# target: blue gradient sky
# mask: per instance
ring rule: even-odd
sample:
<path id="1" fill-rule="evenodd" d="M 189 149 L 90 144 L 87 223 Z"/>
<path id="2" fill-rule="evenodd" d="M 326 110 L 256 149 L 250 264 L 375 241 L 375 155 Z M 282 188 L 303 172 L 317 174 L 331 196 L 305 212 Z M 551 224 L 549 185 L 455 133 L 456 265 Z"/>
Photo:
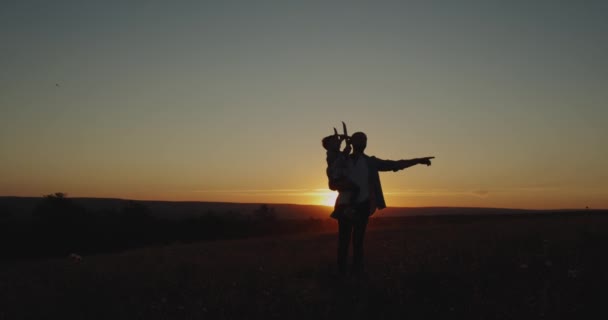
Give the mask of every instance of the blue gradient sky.
<path id="1" fill-rule="evenodd" d="M 37 196 L 60 191 L 76 196 L 251 202 L 324 203 L 334 195 L 326 190 L 324 152 L 319 141 L 344 119 L 351 129 L 368 133 L 368 154 L 390 159 L 436 155 L 434 165 L 381 175 L 389 206 L 474 206 L 523 208 L 608 207 L 608 127 L 608 4 L 601 1 L 356 1 L 352 2 L 306 1 L 129 1 L 4 1 L 0 8 L 0 194 Z"/>

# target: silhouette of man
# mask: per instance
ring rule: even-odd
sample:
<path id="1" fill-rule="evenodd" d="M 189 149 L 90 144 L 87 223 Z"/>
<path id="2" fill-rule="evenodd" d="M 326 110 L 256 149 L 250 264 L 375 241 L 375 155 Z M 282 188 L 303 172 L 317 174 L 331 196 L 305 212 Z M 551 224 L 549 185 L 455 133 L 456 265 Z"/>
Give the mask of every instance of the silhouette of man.
<path id="1" fill-rule="evenodd" d="M 378 209 L 382 209 L 386 207 L 379 176 L 379 171 L 398 171 L 419 164 L 431 165 L 431 161 L 434 157 L 419 158 L 407 160 L 385 160 L 364 154 L 367 143 L 367 136 L 362 132 L 355 132 L 351 138 L 353 152 L 348 160 L 348 165 L 350 177 L 359 187 L 359 192 L 355 205 L 355 211 L 352 218 L 342 217 L 338 220 L 339 228 L 338 259 L 337 258 L 339 274 L 346 275 L 348 251 L 352 236 L 353 248 L 353 264 L 352 273 L 356 275 L 363 273 L 363 244 L 364 236 L 369 217 Z M 336 208 L 340 207 L 340 203 L 351 200 L 340 194 L 336 202 Z"/>

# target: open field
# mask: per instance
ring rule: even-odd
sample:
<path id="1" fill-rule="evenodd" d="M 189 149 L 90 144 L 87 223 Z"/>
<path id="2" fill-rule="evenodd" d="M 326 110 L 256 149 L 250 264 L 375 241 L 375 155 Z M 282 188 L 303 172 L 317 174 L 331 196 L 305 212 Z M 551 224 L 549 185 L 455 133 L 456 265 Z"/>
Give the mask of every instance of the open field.
<path id="1" fill-rule="evenodd" d="M 85 256 L 82 262 L 76 263 L 66 258 L 7 262 L 0 265 L 0 319 L 242 319 L 263 317 L 272 319 L 348 317 L 352 319 L 384 318 L 414 319 L 465 316 L 471 319 L 568 319 L 589 316 L 601 306 L 608 281 L 608 258 L 604 255 L 608 244 L 608 214 L 598 213 L 449 217 L 372 218 L 366 237 L 366 277 L 340 279 L 335 273 L 336 229 L 302 234 L 197 243 L 145 248 L 119 253 Z"/>

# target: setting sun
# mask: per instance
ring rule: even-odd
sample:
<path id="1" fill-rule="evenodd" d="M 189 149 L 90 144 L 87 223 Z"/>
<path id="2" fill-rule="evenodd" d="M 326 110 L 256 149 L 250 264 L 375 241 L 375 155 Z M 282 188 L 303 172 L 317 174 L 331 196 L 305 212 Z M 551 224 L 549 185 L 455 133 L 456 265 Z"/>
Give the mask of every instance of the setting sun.
<path id="1" fill-rule="evenodd" d="M 323 193 L 319 193 L 318 200 L 318 204 L 326 206 L 333 207 L 335 203 L 338 193 L 334 191 L 327 190 L 322 192 Z"/>

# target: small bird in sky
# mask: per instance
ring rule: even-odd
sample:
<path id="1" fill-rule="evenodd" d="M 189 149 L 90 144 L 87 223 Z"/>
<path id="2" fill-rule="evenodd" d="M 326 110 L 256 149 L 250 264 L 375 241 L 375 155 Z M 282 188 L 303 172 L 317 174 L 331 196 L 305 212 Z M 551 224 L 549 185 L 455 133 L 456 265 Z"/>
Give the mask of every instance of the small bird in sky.
<path id="1" fill-rule="evenodd" d="M 56 87 L 60 87 L 60 86 L 57 82 L 55 85 Z"/>

